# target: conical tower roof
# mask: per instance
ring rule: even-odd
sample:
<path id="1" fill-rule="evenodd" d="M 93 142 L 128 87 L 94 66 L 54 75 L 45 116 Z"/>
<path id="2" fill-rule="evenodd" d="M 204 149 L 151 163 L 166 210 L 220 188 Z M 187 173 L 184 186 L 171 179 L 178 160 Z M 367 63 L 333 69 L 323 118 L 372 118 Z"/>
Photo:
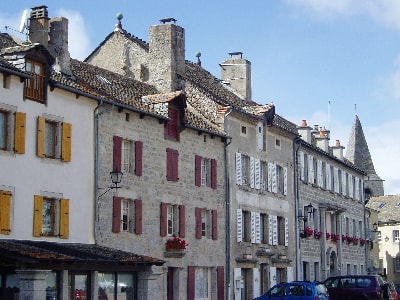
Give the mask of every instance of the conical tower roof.
<path id="1" fill-rule="evenodd" d="M 371 191 L 372 195 L 376 196 L 383 195 L 383 180 L 377 175 L 364 133 L 362 127 L 361 122 L 356 114 L 350 135 L 345 157 L 351 162 L 358 168 L 364 171 L 367 175 L 366 183 L 368 186 L 367 181 L 375 181 L 379 186 L 374 186 L 374 191 Z"/>

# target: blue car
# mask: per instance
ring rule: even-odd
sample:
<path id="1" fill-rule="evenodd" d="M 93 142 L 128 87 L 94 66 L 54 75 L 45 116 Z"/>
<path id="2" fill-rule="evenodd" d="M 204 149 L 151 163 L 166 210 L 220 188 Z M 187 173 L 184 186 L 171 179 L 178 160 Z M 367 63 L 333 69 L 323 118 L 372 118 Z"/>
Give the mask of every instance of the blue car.
<path id="1" fill-rule="evenodd" d="M 327 289 L 324 285 L 318 282 L 294 281 L 295 282 L 284 283 L 280 283 L 276 285 L 271 288 L 263 295 L 253 300 L 329 300 L 329 297 Z"/>

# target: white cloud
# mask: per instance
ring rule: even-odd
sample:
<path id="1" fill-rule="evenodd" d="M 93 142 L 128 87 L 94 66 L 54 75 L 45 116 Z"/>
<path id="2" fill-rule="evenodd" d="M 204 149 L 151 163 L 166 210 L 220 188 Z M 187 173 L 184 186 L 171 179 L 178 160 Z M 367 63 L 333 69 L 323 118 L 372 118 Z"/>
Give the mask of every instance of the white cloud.
<path id="1" fill-rule="evenodd" d="M 85 27 L 85 23 L 83 17 L 79 12 L 71 10 L 61 9 L 57 11 L 57 14 L 64 17 L 68 19 L 68 37 L 69 49 L 71 57 L 77 59 L 82 60 L 87 57 L 90 53 L 91 49 L 89 36 Z"/>
<path id="2" fill-rule="evenodd" d="M 328 0 L 285 0 L 285 3 L 296 8 L 301 10 L 301 11 L 318 19 L 323 20 L 344 16 L 353 16 L 355 15 L 368 17 L 380 25 L 389 28 L 396 30 L 400 30 L 400 1 L 396 0 L 334 0 L 336 1 Z"/>

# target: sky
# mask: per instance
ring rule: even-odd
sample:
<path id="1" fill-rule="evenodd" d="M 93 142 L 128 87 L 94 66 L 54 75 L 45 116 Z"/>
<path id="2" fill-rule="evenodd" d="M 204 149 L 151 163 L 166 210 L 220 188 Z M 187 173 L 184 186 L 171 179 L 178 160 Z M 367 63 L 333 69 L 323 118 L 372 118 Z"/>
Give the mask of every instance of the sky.
<path id="1" fill-rule="evenodd" d="M 200 1 L 170 0 L 135 1 L 131 0 L 97 1 L 86 0 L 76 1 L 42 0 L 38 2 L 30 0 L 2 2 L 0 13 L 0 32 L 6 32 L 26 40 L 26 35 L 18 33 L 24 9 L 42 5 L 48 6 L 49 17 L 63 16 L 69 19 L 69 44 L 71 56 L 82 61 L 114 30 L 117 12 L 123 14 L 122 25 L 129 33 L 147 42 L 149 27 L 160 23 L 159 20 L 172 17 L 185 29 L 186 49 L 186 59 L 195 62 L 197 52 L 201 53 L 202 67 L 220 79 L 220 63 L 229 58 L 228 52 L 242 52 L 244 58 L 251 62 L 252 91 L 253 100 L 261 104 L 274 103 L 278 114 L 298 125 L 305 119 L 310 126 L 319 125 L 329 129 L 331 135 L 330 146 L 334 145 L 336 140 L 340 140 L 341 144 L 346 147 L 356 114 L 360 119 L 377 174 L 384 180 L 385 195 L 400 195 L 400 86 L 400 1 L 396 0 L 232 0 L 204 0 Z"/>

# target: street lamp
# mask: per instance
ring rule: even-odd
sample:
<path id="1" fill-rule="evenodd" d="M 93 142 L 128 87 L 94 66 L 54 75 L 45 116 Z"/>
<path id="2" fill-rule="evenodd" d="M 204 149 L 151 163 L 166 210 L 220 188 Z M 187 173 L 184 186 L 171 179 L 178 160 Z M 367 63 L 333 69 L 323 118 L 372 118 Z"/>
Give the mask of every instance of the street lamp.
<path id="1" fill-rule="evenodd" d="M 118 169 L 114 169 L 114 170 L 110 172 L 110 174 L 111 180 L 114 185 L 111 186 L 106 189 L 108 190 L 105 191 L 100 195 L 97 197 L 99 198 L 105 194 L 112 189 L 116 189 L 120 188 L 119 184 L 121 183 L 123 173 L 119 170 Z"/>
<path id="2" fill-rule="evenodd" d="M 309 205 L 305 206 L 305 208 L 304 215 L 300 215 L 298 216 L 299 220 L 303 220 L 303 222 L 307 222 L 308 219 L 311 219 L 312 215 L 314 211 L 314 209 L 311 203 Z"/>

